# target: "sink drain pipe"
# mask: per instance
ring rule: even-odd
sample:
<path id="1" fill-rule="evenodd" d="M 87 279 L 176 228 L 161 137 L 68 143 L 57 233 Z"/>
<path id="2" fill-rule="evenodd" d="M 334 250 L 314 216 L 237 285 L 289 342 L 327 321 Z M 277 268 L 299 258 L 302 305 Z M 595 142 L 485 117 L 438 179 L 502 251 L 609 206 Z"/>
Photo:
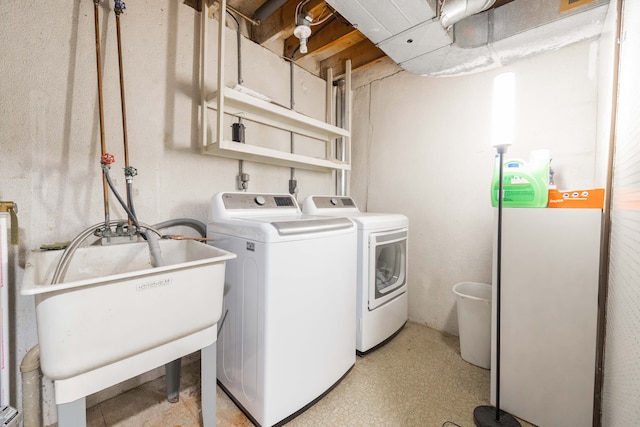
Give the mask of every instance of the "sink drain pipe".
<path id="1" fill-rule="evenodd" d="M 40 366 L 40 358 L 39 345 L 36 345 L 27 352 L 22 361 L 20 367 L 22 383 L 22 400 L 23 422 L 23 427 L 40 427 L 42 424 Z"/>
<path id="2" fill-rule="evenodd" d="M 179 358 L 171 362 L 165 364 L 165 381 L 167 400 L 172 403 L 176 403 L 179 401 L 179 397 L 181 373 L 181 364 L 182 358 Z M 154 225 L 153 228 L 159 230 L 176 226 L 187 226 L 192 228 L 198 232 L 202 237 L 206 237 L 206 225 L 198 220 L 187 218 L 180 218 L 178 219 L 170 220 Z"/>

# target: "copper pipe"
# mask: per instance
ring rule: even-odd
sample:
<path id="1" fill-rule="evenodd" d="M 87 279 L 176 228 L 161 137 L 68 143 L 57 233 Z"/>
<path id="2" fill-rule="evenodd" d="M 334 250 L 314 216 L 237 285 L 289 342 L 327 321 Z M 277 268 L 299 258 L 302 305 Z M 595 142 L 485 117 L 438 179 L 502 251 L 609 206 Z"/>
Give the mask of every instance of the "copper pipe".
<path id="1" fill-rule="evenodd" d="M 119 67 L 120 88 L 123 131 L 124 153 L 125 168 L 129 167 L 128 142 L 125 99 L 124 77 L 123 70 L 122 51 L 121 36 L 120 15 L 121 11 L 115 8 L 117 37 L 117 43 Z"/>
<path id="2" fill-rule="evenodd" d="M 126 179 L 129 180 L 130 178 L 127 174 L 130 166 L 128 148 L 128 137 L 127 130 L 125 96 L 124 80 L 121 36 L 120 15 L 123 10 L 117 7 L 114 10 L 116 18 L 117 42 L 119 69 L 121 104 L 122 119 L 124 152 L 125 172 Z M 126 186 L 127 201 L 127 205 L 131 210 L 131 189 L 129 185 Z M 129 227 L 132 223 L 130 217 L 129 219 Z"/>
<path id="3" fill-rule="evenodd" d="M 236 14 L 253 25 L 257 26 L 260 25 L 260 21 L 255 20 L 249 17 L 233 7 L 227 4 L 226 9 Z"/>
<path id="4" fill-rule="evenodd" d="M 100 0 L 94 0 L 94 14 L 95 32 L 96 54 L 97 76 L 99 115 L 101 154 L 103 157 L 106 153 L 106 147 L 104 125 L 103 89 L 102 84 L 102 73 L 100 39 L 99 16 L 98 5 Z M 109 215 L 108 184 L 103 173 L 102 175 L 105 222 L 105 232 L 109 227 L 110 222 Z"/>

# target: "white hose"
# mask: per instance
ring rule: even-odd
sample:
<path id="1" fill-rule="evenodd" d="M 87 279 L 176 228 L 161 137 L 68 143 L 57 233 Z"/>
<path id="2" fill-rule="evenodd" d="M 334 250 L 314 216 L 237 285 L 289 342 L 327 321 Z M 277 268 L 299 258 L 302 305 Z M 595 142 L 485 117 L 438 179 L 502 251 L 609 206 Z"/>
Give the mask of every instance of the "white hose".
<path id="1" fill-rule="evenodd" d="M 42 427 L 41 396 L 40 367 L 40 356 L 39 345 L 35 345 L 25 355 L 20 366 L 20 370 L 22 374 L 22 400 L 23 422 L 23 427 Z"/>

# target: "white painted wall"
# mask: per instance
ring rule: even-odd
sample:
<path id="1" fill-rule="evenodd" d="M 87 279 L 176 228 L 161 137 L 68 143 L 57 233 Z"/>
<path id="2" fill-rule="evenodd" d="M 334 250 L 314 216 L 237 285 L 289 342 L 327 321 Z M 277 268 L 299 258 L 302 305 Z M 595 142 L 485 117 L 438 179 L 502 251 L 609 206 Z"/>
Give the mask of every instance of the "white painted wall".
<path id="1" fill-rule="evenodd" d="M 93 2 L 89 0 L 69 0 L 46 2 L 8 0 L 0 3 L 0 37 L 2 41 L 0 71 L 0 200 L 13 200 L 19 205 L 20 240 L 11 274 L 13 321 L 11 372 L 15 374 L 11 403 L 20 408 L 21 390 L 18 367 L 26 351 L 37 343 L 33 298 L 20 296 L 19 291 L 26 253 L 44 244 L 70 240 L 87 227 L 104 220 L 103 214 L 95 54 Z M 144 2 L 127 2 L 127 10 L 121 17 L 130 155 L 131 163 L 140 171 L 134 182 L 135 207 L 140 221 L 151 224 L 178 217 L 189 217 L 206 222 L 209 197 L 217 191 L 234 191 L 238 161 L 201 155 L 198 140 L 199 74 L 199 15 L 181 2 L 170 0 L 148 0 Z M 115 20 L 112 1 L 100 3 L 100 23 L 102 42 L 107 150 L 117 157 L 111 171 L 116 184 L 124 195 L 122 134 L 116 42 Z M 268 95 L 281 104 L 289 105 L 289 65 L 271 52 L 243 39 L 243 85 Z M 323 120 L 325 86 L 323 81 L 297 68 L 295 75 L 296 109 Z M 251 177 L 249 191 L 287 193 L 290 169 L 245 162 L 245 170 Z M 296 174 L 300 189 L 299 200 L 310 194 L 329 194 L 335 189 L 333 174 L 298 170 Z M 235 23 L 229 22 L 226 75 L 232 82 L 236 76 Z M 56 419 L 51 384 L 46 381 L 44 416 L 45 426 Z M 215 73 L 216 53 L 216 22 L 212 22 L 210 68 Z M 114 198 L 110 200 L 112 218 L 123 216 Z M 263 138 L 247 126 L 247 140 Z M 289 145 L 289 136 L 283 134 L 285 147 Z M 215 75 L 211 74 L 210 83 L 215 85 Z M 172 231 L 194 233 L 190 229 Z"/>
<path id="2" fill-rule="evenodd" d="M 373 212 L 401 212 L 410 219 L 409 272 L 409 315 L 412 320 L 456 334 L 458 330 L 453 285 L 461 281 L 477 281 L 490 283 L 493 230 L 493 212 L 489 195 L 495 152 L 490 143 L 492 79 L 501 72 L 512 71 L 516 74 L 516 126 L 515 145 L 508 150 L 507 157 L 528 159 L 531 149 L 550 148 L 556 181 L 560 189 L 587 188 L 597 185 L 595 176 L 598 42 L 583 42 L 554 52 L 542 54 L 501 69 L 471 75 L 447 78 L 422 78 L 391 66 L 388 77 L 355 78 L 353 137 L 354 173 L 351 180 L 352 193 L 359 205 Z"/>

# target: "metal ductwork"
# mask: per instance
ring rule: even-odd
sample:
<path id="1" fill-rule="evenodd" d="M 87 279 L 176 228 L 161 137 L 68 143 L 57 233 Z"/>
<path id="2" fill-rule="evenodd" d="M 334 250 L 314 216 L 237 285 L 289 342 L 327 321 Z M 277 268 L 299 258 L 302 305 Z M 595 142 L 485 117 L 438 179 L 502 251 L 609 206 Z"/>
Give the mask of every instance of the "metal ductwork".
<path id="1" fill-rule="evenodd" d="M 490 8 L 495 2 L 495 0 L 447 0 L 442 3 L 440 15 L 440 21 L 443 27 L 448 29 L 454 24 L 465 18 L 483 11 Z"/>
<path id="2" fill-rule="evenodd" d="M 407 71 L 426 76 L 449 76 L 467 74 L 500 67 L 541 52 L 555 50 L 574 43 L 596 38 L 600 35 L 610 0 L 514 0 L 497 8 L 476 13 L 478 9 L 491 6 L 495 0 L 446 0 L 439 11 L 435 0 L 325 0 L 398 64 Z"/>

